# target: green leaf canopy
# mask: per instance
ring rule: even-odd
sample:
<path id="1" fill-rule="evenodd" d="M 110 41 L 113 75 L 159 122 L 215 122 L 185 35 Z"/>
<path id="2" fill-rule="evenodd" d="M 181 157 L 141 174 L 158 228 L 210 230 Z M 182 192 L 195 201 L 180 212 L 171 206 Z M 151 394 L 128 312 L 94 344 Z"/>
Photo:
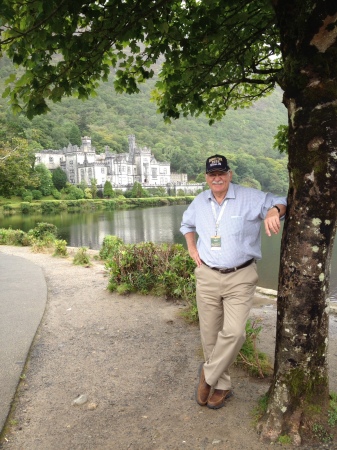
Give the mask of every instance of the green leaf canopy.
<path id="1" fill-rule="evenodd" d="M 47 100 L 60 101 L 63 96 L 76 95 L 83 100 L 93 94 L 101 80 L 106 80 L 112 68 L 117 72 L 115 87 L 118 92 L 137 93 L 139 84 L 154 75 L 154 63 L 162 62 L 160 77 L 153 96 L 157 102 L 160 112 L 168 119 L 190 114 L 197 115 L 204 111 L 211 120 L 220 119 L 228 108 L 248 105 L 258 97 L 271 91 L 282 75 L 279 57 L 278 35 L 274 12 L 268 0 L 241 1 L 217 0 L 208 1 L 146 0 L 110 0 L 106 1 L 58 0 L 23 2 L 19 0 L 4 0 L 0 15 L 1 31 L 1 47 L 15 63 L 24 68 L 24 72 L 8 80 L 8 88 L 4 95 L 9 96 L 14 110 L 24 109 L 29 117 L 46 112 L 48 108 Z"/>

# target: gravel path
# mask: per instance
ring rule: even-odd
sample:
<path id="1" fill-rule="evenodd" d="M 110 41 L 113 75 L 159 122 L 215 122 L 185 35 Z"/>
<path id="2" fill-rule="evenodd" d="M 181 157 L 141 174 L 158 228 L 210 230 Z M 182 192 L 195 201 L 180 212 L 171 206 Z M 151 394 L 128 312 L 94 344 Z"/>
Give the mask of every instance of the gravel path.
<path id="1" fill-rule="evenodd" d="M 1 251 L 28 259 L 43 268 L 48 288 L 48 300 L 46 310 L 32 347 L 8 425 L 0 446 L 4 450 L 117 450 L 176 450 L 180 449 L 197 450 L 219 449 L 238 450 L 259 450 L 278 447 L 261 443 L 252 425 L 252 412 L 260 396 L 268 390 L 268 380 L 252 379 L 237 368 L 233 368 L 234 395 L 223 409 L 213 410 L 197 405 L 194 399 L 194 391 L 197 380 L 197 369 L 202 359 L 198 327 L 186 324 L 180 316 L 183 305 L 168 302 L 161 298 L 134 295 L 120 296 L 107 291 L 108 278 L 103 265 L 95 260 L 90 268 L 72 265 L 72 256 L 65 259 L 55 258 L 48 254 L 32 253 L 30 249 L 2 246 Z M 251 317 L 261 319 L 263 327 L 259 347 L 272 357 L 274 351 L 276 310 L 274 300 L 256 298 Z M 332 337 L 330 347 L 332 365 L 331 372 L 332 390 L 336 390 L 336 316 L 331 316 Z"/>

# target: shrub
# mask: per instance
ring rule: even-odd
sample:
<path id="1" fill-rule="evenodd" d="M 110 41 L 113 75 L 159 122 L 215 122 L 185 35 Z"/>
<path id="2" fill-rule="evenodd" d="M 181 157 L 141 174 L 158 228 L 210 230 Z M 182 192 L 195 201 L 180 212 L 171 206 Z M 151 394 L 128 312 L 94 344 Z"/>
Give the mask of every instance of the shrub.
<path id="1" fill-rule="evenodd" d="M 47 223 L 39 222 L 41 223 L 37 223 L 36 227 L 28 232 L 34 239 L 42 240 L 50 237 L 54 239 L 57 237 L 57 228 L 55 225 Z"/>
<path id="2" fill-rule="evenodd" d="M 87 253 L 87 248 L 85 247 L 80 247 L 76 253 L 73 260 L 73 264 L 77 265 L 90 266 L 91 264 L 90 258 L 88 254 Z"/>
<path id="3" fill-rule="evenodd" d="M 63 203 L 65 203 L 68 209 L 77 208 L 78 208 L 78 204 L 77 200 L 68 200 L 68 199 Z"/>
<path id="4" fill-rule="evenodd" d="M 69 191 L 66 197 L 68 200 L 72 200 L 83 199 L 84 197 L 84 193 L 81 189 L 74 186 L 73 185 L 70 189 L 69 187 Z"/>
<path id="5" fill-rule="evenodd" d="M 31 245 L 33 252 L 39 252 L 44 251 L 45 248 L 51 248 L 54 244 L 55 239 L 57 236 L 57 228 L 55 225 L 41 222 L 42 223 L 37 223 L 36 227 L 28 231 L 27 236 L 29 243 L 28 245 Z"/>
<path id="6" fill-rule="evenodd" d="M 57 190 L 61 190 L 62 189 L 66 186 L 67 182 L 67 176 L 66 172 L 61 169 L 61 167 L 57 167 L 56 169 L 52 171 L 52 181 Z M 52 195 L 54 195 L 53 192 L 52 190 Z"/>
<path id="7" fill-rule="evenodd" d="M 41 191 L 35 189 L 33 190 L 32 191 L 32 196 L 34 200 L 39 200 L 41 199 L 43 195 Z"/>
<path id="8" fill-rule="evenodd" d="M 21 230 L 5 229 L 0 229 L 0 245 L 5 245 L 24 246 L 28 246 L 29 244 L 30 243 L 26 233 Z"/>
<path id="9" fill-rule="evenodd" d="M 60 200 L 62 196 L 60 192 L 56 189 L 53 189 L 51 193 L 52 193 L 52 195 L 56 200 Z"/>
<path id="10" fill-rule="evenodd" d="M 30 190 L 26 189 L 22 189 L 18 192 L 18 196 L 19 194 L 24 202 L 26 200 L 24 200 L 27 196 L 32 197 L 32 192 Z"/>
<path id="11" fill-rule="evenodd" d="M 85 188 L 84 193 L 85 200 L 86 199 L 92 199 L 93 197 L 92 193 L 90 188 Z"/>
<path id="12" fill-rule="evenodd" d="M 111 198 L 115 196 L 115 193 L 113 189 L 110 181 L 106 181 L 104 185 L 103 192 L 104 199 L 105 198 Z"/>
<path id="13" fill-rule="evenodd" d="M 45 202 L 41 202 L 41 210 L 43 214 L 49 214 L 59 210 L 60 203 L 59 202 L 51 201 L 43 201 Z"/>
<path id="14" fill-rule="evenodd" d="M 106 210 L 112 210 L 116 209 L 116 201 L 114 200 L 108 200 L 104 201 L 103 205 Z"/>
<path id="15" fill-rule="evenodd" d="M 55 249 L 53 255 L 54 256 L 66 257 L 68 255 L 67 246 L 67 242 L 64 240 L 57 240 L 57 238 L 54 242 L 54 245 Z"/>
<path id="16" fill-rule="evenodd" d="M 168 195 L 165 188 L 163 187 L 157 187 L 155 188 L 148 188 L 146 189 L 149 194 L 155 197 L 167 197 Z"/>
<path id="17" fill-rule="evenodd" d="M 6 237 L 8 230 L 6 229 L 0 229 L 0 245 L 6 245 L 7 241 L 7 235 Z"/>
<path id="18" fill-rule="evenodd" d="M 99 253 L 100 258 L 104 260 L 108 260 L 106 259 L 111 258 L 118 252 L 120 247 L 123 243 L 122 239 L 121 239 L 116 236 L 108 235 L 103 239 L 103 243 Z"/>
<path id="19" fill-rule="evenodd" d="M 108 254 L 106 265 L 109 270 L 111 275 L 109 285 L 109 290 L 123 290 L 123 292 L 133 292 L 137 291 L 143 294 L 147 294 L 151 292 L 158 295 L 164 295 L 169 298 L 183 299 L 191 304 L 194 297 L 194 286 L 195 282 L 194 273 L 194 263 L 182 245 L 178 244 L 169 245 L 165 244 L 158 245 L 150 242 L 135 244 L 122 244 L 118 239 L 115 241 L 111 241 L 111 248 L 106 242 L 106 248 L 102 252 L 102 257 L 106 254 Z"/>
<path id="20" fill-rule="evenodd" d="M 4 245 L 31 246 L 33 251 L 40 251 L 47 247 L 49 248 L 53 246 L 54 244 L 57 233 L 57 227 L 54 225 L 46 223 L 38 223 L 36 227 L 30 230 L 27 234 L 21 230 L 4 229 L 0 229 L 0 245 Z"/>
<path id="21" fill-rule="evenodd" d="M 30 237 L 31 246 L 32 252 L 39 253 L 39 252 L 43 252 L 47 249 L 49 249 L 53 247 L 54 243 L 54 237 L 51 235 L 49 235 L 42 238 L 43 239 L 38 239 L 31 236 Z"/>
<path id="22" fill-rule="evenodd" d="M 30 202 L 28 203 L 32 202 L 33 198 L 32 194 L 30 192 L 29 194 L 25 194 L 23 197 L 23 201 L 26 202 Z"/>

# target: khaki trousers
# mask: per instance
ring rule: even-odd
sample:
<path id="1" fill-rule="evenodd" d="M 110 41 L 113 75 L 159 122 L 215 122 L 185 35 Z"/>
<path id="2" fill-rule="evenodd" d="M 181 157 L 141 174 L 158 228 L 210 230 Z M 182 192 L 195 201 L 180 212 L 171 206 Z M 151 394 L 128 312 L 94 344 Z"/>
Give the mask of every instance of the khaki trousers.
<path id="1" fill-rule="evenodd" d="M 245 340 L 246 335 L 245 330 L 246 324 L 252 304 L 254 294 L 258 279 L 256 263 L 254 262 L 247 267 L 228 274 L 222 274 L 203 265 L 195 269 L 196 281 L 196 297 L 198 310 L 201 339 L 205 361 L 204 368 L 206 382 L 214 388 L 224 390 L 231 389 L 231 381 L 229 373 L 229 369 L 235 360 Z"/>

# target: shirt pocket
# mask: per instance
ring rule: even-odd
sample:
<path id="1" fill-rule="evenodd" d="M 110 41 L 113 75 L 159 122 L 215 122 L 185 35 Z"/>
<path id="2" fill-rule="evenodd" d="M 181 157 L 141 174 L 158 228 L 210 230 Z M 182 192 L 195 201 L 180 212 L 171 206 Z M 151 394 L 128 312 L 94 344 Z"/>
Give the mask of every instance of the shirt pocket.
<path id="1" fill-rule="evenodd" d="M 237 235 L 241 233 L 243 229 L 243 216 L 232 216 L 230 217 L 229 226 L 229 234 L 232 235 Z"/>

